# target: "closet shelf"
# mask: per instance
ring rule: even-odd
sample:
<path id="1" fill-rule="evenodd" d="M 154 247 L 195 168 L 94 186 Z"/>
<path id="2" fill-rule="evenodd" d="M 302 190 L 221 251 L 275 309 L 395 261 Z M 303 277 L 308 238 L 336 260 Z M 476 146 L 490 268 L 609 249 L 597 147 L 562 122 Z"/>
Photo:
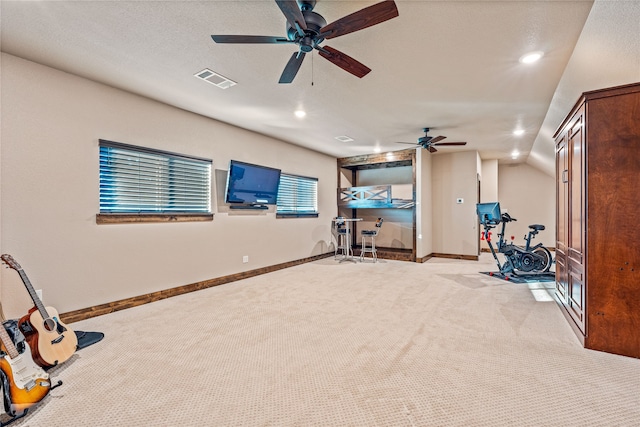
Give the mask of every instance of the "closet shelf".
<path id="1" fill-rule="evenodd" d="M 377 186 L 368 186 L 343 188 L 339 189 L 338 202 L 338 206 L 354 209 L 369 209 L 382 208 L 405 209 L 414 208 L 415 202 L 410 199 L 392 198 L 392 185 L 379 185 Z"/>

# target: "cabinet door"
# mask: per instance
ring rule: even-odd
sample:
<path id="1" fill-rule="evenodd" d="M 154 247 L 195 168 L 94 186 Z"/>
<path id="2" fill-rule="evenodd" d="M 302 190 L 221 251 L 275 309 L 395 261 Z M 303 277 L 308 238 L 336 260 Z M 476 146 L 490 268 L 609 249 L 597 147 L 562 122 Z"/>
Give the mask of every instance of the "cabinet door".
<path id="1" fill-rule="evenodd" d="M 585 320 L 585 300 L 586 296 L 584 272 L 584 252 L 586 228 L 585 201 L 586 194 L 585 181 L 585 160 L 586 156 L 585 149 L 585 111 L 583 106 L 575 115 L 568 128 L 568 142 L 567 140 L 569 158 L 568 162 L 569 170 L 568 197 L 569 201 L 568 208 L 568 241 L 566 266 L 568 273 L 568 292 L 569 312 L 583 333 L 586 331 Z"/>
<path id="2" fill-rule="evenodd" d="M 583 256 L 585 228 L 585 216 L 584 208 L 585 192 L 584 177 L 585 171 L 584 166 L 585 162 L 584 125 L 584 107 L 577 112 L 574 120 L 572 120 L 568 130 L 569 178 L 568 188 L 569 194 L 568 219 L 569 219 L 567 255 L 571 261 L 580 264 L 583 262 Z"/>
<path id="3" fill-rule="evenodd" d="M 556 266 L 556 293 L 558 298 L 566 305 L 568 302 L 568 274 L 566 256 L 568 241 L 568 229 L 569 193 L 568 189 L 569 175 L 567 137 L 566 131 L 559 136 L 556 148 L 556 250 L 555 254 Z"/>
<path id="4" fill-rule="evenodd" d="M 582 265 L 574 263 L 570 258 L 567 266 L 568 276 L 568 302 L 567 307 L 570 315 L 584 335 L 586 334 L 585 313 L 585 292 L 584 271 Z"/>

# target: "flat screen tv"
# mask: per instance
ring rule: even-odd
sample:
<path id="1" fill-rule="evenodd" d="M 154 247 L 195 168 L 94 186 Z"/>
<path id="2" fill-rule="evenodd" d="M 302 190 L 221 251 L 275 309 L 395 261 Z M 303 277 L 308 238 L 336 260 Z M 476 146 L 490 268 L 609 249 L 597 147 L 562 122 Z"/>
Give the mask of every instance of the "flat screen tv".
<path id="1" fill-rule="evenodd" d="M 225 202 L 231 204 L 239 204 L 253 206 L 276 205 L 281 170 L 277 169 L 243 162 L 231 160 L 227 177 Z"/>
<path id="2" fill-rule="evenodd" d="M 496 224 L 500 223 L 501 219 L 501 213 L 500 206 L 499 202 L 491 202 L 489 203 L 478 203 L 476 207 L 478 216 L 481 224 Z"/>

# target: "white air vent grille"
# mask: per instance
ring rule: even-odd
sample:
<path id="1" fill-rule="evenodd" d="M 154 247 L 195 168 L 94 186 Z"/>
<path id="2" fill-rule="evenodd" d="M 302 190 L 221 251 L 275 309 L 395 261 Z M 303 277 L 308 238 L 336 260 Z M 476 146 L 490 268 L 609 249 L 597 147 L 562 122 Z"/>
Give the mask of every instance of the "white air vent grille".
<path id="1" fill-rule="evenodd" d="M 339 136 L 335 137 L 335 139 L 341 142 L 350 142 L 354 141 L 354 139 L 348 136 L 344 135 L 345 136 Z"/>
<path id="2" fill-rule="evenodd" d="M 205 69 L 193 75 L 194 76 L 218 87 L 222 89 L 226 89 L 237 84 L 237 83 L 209 69 Z"/>

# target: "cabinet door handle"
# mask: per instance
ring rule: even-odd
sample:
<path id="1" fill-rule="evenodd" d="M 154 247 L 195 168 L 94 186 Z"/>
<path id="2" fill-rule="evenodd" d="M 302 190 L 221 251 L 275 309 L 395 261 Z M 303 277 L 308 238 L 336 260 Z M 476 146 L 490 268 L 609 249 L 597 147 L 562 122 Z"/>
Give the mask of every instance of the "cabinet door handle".
<path id="1" fill-rule="evenodd" d="M 562 178 L 561 178 L 563 183 L 568 183 L 568 170 L 563 170 L 562 173 Z"/>

